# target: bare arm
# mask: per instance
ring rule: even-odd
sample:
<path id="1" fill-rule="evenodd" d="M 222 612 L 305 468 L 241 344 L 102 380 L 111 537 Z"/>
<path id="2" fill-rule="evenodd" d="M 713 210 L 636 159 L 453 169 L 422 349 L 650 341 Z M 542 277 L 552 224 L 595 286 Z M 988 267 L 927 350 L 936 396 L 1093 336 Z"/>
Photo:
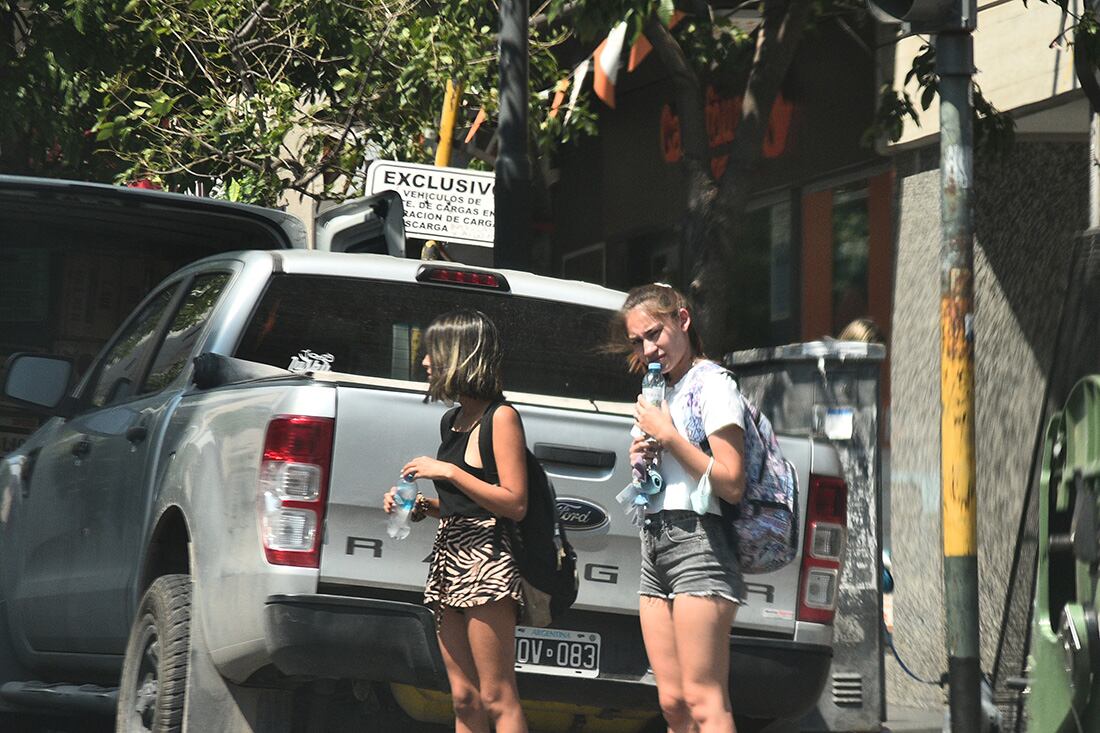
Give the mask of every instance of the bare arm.
<path id="1" fill-rule="evenodd" d="M 668 451 L 696 481 L 705 473 L 710 457 L 677 431 L 668 412 L 667 402 L 660 407 L 651 405 L 640 399 L 636 406 L 635 414 L 640 428 L 649 436 L 656 440 L 660 449 Z M 745 480 L 743 465 L 744 435 L 742 428 L 736 425 L 728 425 L 707 436 L 715 463 L 710 476 L 712 492 L 727 502 L 739 503 L 744 492 Z M 632 451 L 636 449 L 645 450 L 644 439 L 639 439 L 632 446 Z"/>
<path id="2" fill-rule="evenodd" d="M 500 484 L 496 485 L 481 480 L 455 465 L 424 456 L 412 460 L 402 469 L 402 473 L 414 472 L 418 478 L 439 479 L 449 481 L 480 506 L 496 515 L 518 521 L 525 517 L 527 506 L 527 488 L 525 440 L 518 413 L 508 405 L 495 410 L 493 417 L 493 452 Z"/>

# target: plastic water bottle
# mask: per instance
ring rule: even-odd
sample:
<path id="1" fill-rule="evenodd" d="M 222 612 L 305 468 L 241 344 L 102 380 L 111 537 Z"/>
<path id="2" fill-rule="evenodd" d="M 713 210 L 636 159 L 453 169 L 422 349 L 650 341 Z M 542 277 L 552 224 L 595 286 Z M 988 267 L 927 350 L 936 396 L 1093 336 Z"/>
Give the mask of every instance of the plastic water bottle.
<path id="1" fill-rule="evenodd" d="M 410 473 L 400 477 L 395 490 L 394 505 L 388 519 L 387 530 L 389 537 L 400 540 L 406 538 L 410 533 L 410 526 L 409 515 L 414 506 L 418 491 L 414 474 Z"/>
<path id="2" fill-rule="evenodd" d="M 660 363 L 656 362 L 650 362 L 648 366 L 647 372 L 643 378 L 642 383 L 642 394 L 644 399 L 649 403 L 655 405 L 659 405 L 665 400 L 666 380 L 662 373 Z"/>

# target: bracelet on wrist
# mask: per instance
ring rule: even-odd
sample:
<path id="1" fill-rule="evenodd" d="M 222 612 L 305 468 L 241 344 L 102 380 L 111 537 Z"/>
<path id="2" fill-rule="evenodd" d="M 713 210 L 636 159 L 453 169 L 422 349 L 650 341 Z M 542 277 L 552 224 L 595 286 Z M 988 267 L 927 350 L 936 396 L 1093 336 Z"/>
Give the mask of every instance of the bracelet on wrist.
<path id="1" fill-rule="evenodd" d="M 412 510 L 410 512 L 409 517 L 411 522 L 418 522 L 424 519 L 427 515 L 429 505 L 429 501 L 423 494 L 417 493 Z"/>

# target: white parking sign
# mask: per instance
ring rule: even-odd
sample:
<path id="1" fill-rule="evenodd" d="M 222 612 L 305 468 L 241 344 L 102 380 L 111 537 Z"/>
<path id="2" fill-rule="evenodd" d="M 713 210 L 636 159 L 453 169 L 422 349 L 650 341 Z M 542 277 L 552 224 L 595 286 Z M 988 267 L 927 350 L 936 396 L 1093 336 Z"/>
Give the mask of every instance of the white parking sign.
<path id="1" fill-rule="evenodd" d="M 404 208 L 406 236 L 491 247 L 494 239 L 494 197 L 495 173 L 445 167 L 439 167 L 393 161 L 374 161 L 368 170 L 366 195 L 388 190 L 394 190 L 401 196 Z"/>

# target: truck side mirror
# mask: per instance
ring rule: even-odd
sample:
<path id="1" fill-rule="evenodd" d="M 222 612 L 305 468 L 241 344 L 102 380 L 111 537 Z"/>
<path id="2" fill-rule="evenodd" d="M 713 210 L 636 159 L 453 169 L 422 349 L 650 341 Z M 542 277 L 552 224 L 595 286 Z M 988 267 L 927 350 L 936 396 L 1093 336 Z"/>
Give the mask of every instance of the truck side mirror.
<path id="1" fill-rule="evenodd" d="M 70 412 L 70 402 L 67 398 L 73 372 L 73 364 L 70 358 L 22 353 L 17 353 L 8 358 L 3 386 L 3 396 L 15 402 L 52 415 L 64 415 Z"/>

